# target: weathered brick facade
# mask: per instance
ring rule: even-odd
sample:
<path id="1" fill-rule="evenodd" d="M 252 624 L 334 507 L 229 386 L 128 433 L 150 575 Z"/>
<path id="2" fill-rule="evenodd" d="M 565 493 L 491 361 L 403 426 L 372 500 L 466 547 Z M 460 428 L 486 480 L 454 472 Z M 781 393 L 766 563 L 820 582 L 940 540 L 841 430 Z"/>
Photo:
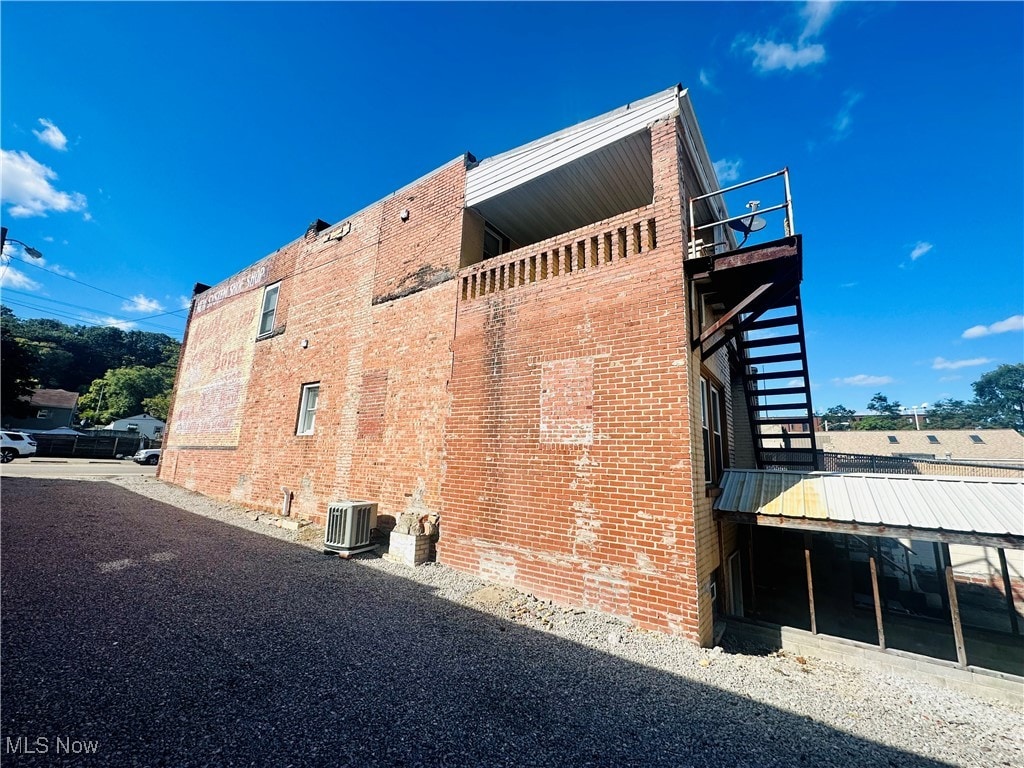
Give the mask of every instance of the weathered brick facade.
<path id="1" fill-rule="evenodd" d="M 719 536 L 705 489 L 700 419 L 699 377 L 710 376 L 731 393 L 723 354 L 704 367 L 690 345 L 691 304 L 682 270 L 686 240 L 685 197 L 701 187 L 690 175 L 681 120 L 672 114 L 648 125 L 653 193 L 650 203 L 480 262 L 483 218 L 465 205 L 467 156 L 335 226 L 298 240 L 196 298 L 185 343 L 160 477 L 210 495 L 269 510 L 280 509 L 285 489 L 294 495 L 291 513 L 322 523 L 329 500 L 376 500 L 383 521 L 408 511 L 440 514 L 439 561 L 566 604 L 593 607 L 707 644 L 713 635 L 710 581 L 722 558 Z M 320 384 L 314 434 L 296 435 L 302 388 Z M 264 289 L 280 283 L 275 331 L 257 339 Z"/>

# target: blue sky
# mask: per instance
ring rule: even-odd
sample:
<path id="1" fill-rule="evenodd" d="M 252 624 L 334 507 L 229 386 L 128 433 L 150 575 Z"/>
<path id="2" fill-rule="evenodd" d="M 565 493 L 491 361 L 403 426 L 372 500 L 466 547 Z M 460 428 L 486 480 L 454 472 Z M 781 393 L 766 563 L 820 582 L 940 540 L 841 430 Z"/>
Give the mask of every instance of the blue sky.
<path id="1" fill-rule="evenodd" d="M 996 365 L 1024 360 L 1024 4 L 1018 3 L 307 3 L 91 3 L 5 2 L 0 5 L 3 190 L 2 219 L 11 236 L 45 252 L 41 263 L 8 246 L 1 297 L 20 317 L 51 316 L 72 323 L 112 323 L 181 336 L 193 283 L 214 284 L 302 234 L 311 220 L 338 221 L 466 151 L 485 158 L 679 83 L 687 87 L 723 184 L 790 167 L 797 225 L 805 244 L 804 306 L 815 408 L 841 403 L 861 411 L 876 390 L 908 406 L 973 395 L 969 383 Z"/>

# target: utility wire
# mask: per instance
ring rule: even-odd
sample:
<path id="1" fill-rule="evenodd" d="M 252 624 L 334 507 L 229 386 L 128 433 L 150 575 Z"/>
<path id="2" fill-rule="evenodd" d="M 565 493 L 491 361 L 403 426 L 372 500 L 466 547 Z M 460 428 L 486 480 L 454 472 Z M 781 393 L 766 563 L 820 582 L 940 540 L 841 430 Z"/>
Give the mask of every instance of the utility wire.
<path id="1" fill-rule="evenodd" d="M 49 273 L 92 289 L 123 300 L 131 302 L 135 300 L 131 298 L 114 293 L 71 277 L 18 257 L 9 254 L 8 258 L 20 262 Z M 175 310 L 164 314 L 173 314 L 184 317 L 180 314 L 186 310 Z"/>
<path id="2" fill-rule="evenodd" d="M 73 315 L 68 313 L 55 310 L 49 307 L 41 306 L 19 301 L 10 300 L 5 298 L 4 303 L 14 306 L 43 312 L 60 317 L 69 319 L 81 324 L 97 327 L 102 327 L 106 326 L 115 327 L 119 327 L 123 324 L 130 324 L 138 321 L 127 320 L 123 320 L 116 318 L 112 318 L 113 322 L 107 322 L 100 320 L 84 318 L 79 315 Z M 177 329 L 174 329 L 151 323 L 146 324 L 171 333 L 177 333 Z"/>
<path id="3" fill-rule="evenodd" d="M 62 301 L 15 289 L 8 288 L 3 292 L 16 294 L 39 300 L 61 305 L 88 312 L 103 314 L 106 311 L 94 308 Z M 113 318 L 119 320 L 124 319 L 124 322 L 144 322 L 156 318 L 172 315 L 176 315 L 177 311 L 169 311 L 138 318 L 131 319 L 123 318 Z M 156 324 L 150 323 L 146 323 L 155 327 L 163 327 Z"/>

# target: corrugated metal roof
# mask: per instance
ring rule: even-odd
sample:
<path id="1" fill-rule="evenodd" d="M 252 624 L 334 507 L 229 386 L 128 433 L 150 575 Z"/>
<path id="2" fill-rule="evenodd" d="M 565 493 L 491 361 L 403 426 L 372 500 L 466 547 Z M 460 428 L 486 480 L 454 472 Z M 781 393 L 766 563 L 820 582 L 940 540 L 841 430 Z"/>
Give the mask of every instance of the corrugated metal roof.
<path id="1" fill-rule="evenodd" d="M 730 469 L 726 471 L 721 484 L 722 493 L 715 501 L 715 510 L 777 517 L 795 520 L 824 521 L 909 528 L 920 530 L 1002 536 L 1024 536 L 1024 481 L 998 478 L 783 472 L 779 471 Z"/>

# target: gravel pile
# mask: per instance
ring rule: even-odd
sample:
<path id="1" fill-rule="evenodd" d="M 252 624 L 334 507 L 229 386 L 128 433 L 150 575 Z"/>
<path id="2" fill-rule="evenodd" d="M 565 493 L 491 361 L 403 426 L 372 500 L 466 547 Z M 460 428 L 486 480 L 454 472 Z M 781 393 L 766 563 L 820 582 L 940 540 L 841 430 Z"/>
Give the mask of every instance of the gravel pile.
<path id="1" fill-rule="evenodd" d="M 431 563 L 414 569 L 379 557 L 359 556 L 358 565 L 429 586 L 435 596 L 497 617 L 500 632 L 538 631 L 551 634 L 590 649 L 733 694 L 737 701 L 750 700 L 770 707 L 720 713 L 722 718 L 735 719 L 746 733 L 770 739 L 773 729 L 782 725 L 750 721 L 775 708 L 817 725 L 918 756 L 926 764 L 969 766 L 1024 766 L 1024 693 L 1017 709 L 911 680 L 783 652 L 765 653 L 754 648 L 700 649 L 683 640 L 634 628 L 620 619 L 590 611 L 566 608 Z M 238 505 L 216 501 L 147 476 L 127 476 L 110 481 L 129 490 L 186 511 L 319 550 L 323 530 L 311 525 L 294 532 L 260 522 L 259 515 Z M 836 756 L 836 765 L 890 765 L 874 754 Z"/>

